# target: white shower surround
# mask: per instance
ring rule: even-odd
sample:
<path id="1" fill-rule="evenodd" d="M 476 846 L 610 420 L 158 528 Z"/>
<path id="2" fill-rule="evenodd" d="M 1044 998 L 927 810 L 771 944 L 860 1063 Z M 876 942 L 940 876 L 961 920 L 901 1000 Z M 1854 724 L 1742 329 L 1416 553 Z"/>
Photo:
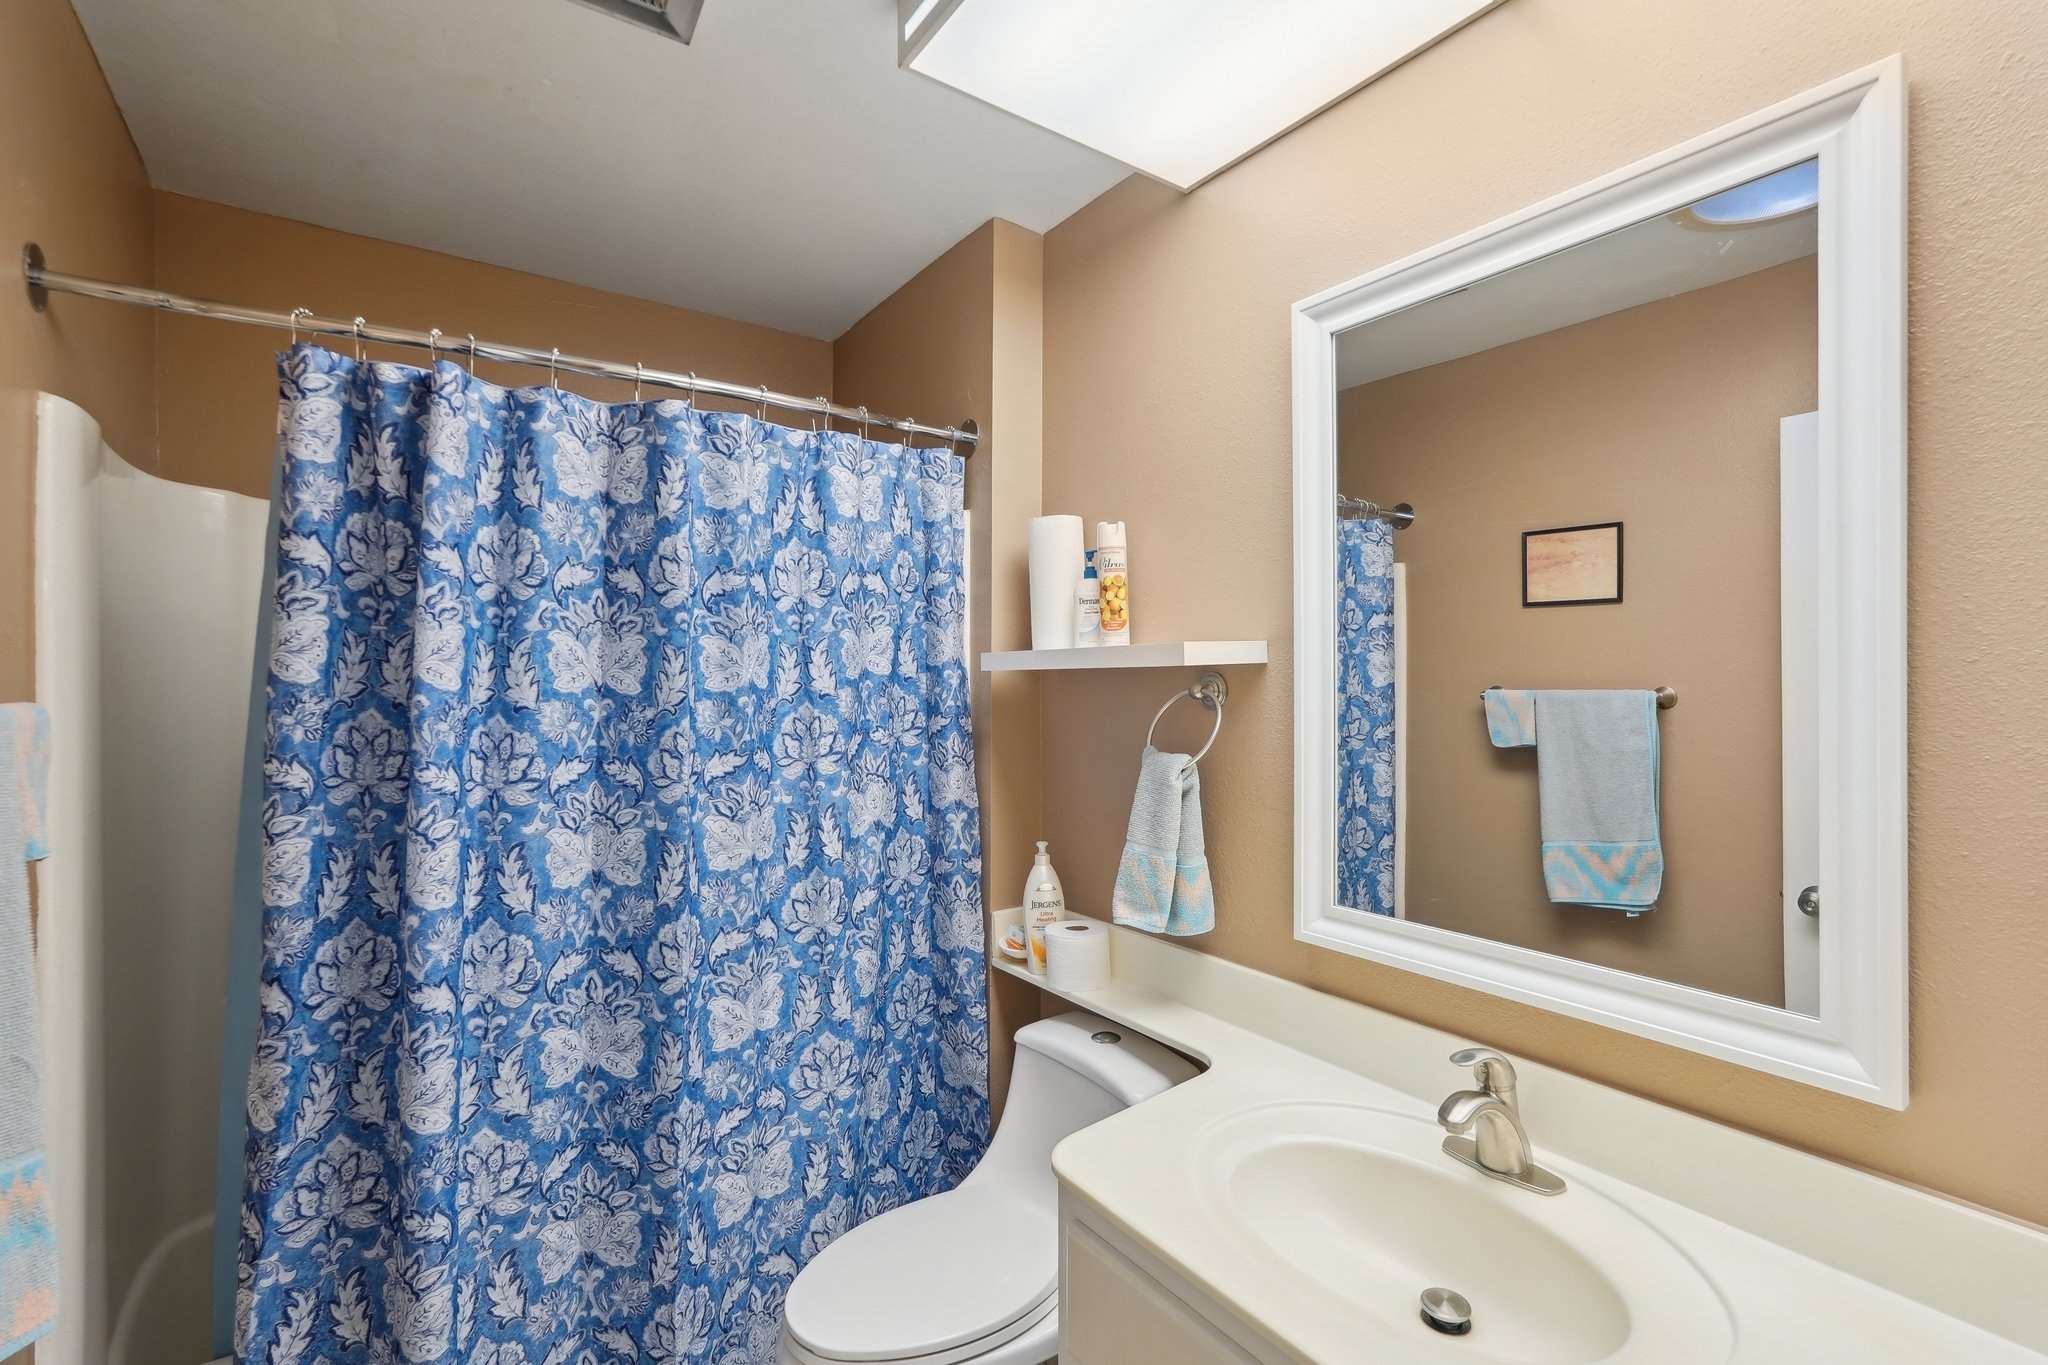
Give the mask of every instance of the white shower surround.
<path id="1" fill-rule="evenodd" d="M 47 1081 L 46 1136 L 60 1259 L 60 1314 L 53 1333 L 37 1345 L 37 1365 L 122 1365 L 205 1360 L 211 1353 L 211 1226 L 231 894 L 267 507 L 261 500 L 162 480 L 136 470 L 103 444 L 98 424 L 74 403 L 46 394 L 38 398 L 34 594 L 37 697 L 52 714 L 51 857 L 39 866 L 38 972 Z"/>

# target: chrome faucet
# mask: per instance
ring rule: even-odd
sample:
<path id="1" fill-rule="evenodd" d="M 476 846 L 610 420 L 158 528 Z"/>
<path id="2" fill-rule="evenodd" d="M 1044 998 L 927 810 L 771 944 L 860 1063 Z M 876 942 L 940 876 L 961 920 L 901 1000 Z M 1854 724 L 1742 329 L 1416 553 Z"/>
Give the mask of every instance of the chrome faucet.
<path id="1" fill-rule="evenodd" d="M 1560 1177 L 1536 1164 L 1519 1112 L 1514 1068 L 1504 1056 L 1486 1048 L 1468 1048 L 1451 1054 L 1453 1064 L 1472 1067 L 1478 1089 L 1454 1092 L 1441 1105 L 1436 1118 L 1448 1134 L 1441 1145 L 1444 1152 L 1487 1175 L 1546 1196 L 1560 1194 L 1567 1188 Z"/>

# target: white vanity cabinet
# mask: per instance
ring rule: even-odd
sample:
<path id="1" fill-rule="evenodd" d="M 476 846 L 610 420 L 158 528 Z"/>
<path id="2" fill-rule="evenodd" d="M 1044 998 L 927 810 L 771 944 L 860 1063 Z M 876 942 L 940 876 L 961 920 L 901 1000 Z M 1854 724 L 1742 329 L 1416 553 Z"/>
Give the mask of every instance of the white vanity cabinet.
<path id="1" fill-rule="evenodd" d="M 1248 1328 L 1092 1215 L 1084 1201 L 1061 1190 L 1060 1365 L 1136 1365 L 1140 1362 L 1173 1362 L 1177 1365 L 1276 1365 L 1298 1359 L 1259 1340 Z"/>

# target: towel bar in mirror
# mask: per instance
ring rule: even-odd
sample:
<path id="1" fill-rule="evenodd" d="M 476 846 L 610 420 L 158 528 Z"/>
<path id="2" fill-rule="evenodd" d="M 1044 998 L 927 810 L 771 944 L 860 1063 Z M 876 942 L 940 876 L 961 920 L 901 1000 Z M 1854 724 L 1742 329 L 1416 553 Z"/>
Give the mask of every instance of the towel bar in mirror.
<path id="1" fill-rule="evenodd" d="M 1656 707 L 1661 710 L 1673 709 L 1678 703 L 1678 696 L 1676 690 L 1666 685 L 1660 685 L 1653 689 L 1656 699 Z M 1485 691 L 1505 690 L 1502 684 L 1492 684 Z M 1481 695 L 1483 700 L 1484 691 Z"/>

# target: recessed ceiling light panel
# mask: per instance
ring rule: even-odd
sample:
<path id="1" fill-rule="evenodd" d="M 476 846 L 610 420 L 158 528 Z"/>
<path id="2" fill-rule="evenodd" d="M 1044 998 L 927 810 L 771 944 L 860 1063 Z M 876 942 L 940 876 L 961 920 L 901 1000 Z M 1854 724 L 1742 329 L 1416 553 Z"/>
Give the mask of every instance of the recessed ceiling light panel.
<path id="1" fill-rule="evenodd" d="M 1193 187 L 1492 8 L 1500 0 L 1063 0 L 898 0 L 900 64 L 1098 151 L 1181 190 Z"/>

